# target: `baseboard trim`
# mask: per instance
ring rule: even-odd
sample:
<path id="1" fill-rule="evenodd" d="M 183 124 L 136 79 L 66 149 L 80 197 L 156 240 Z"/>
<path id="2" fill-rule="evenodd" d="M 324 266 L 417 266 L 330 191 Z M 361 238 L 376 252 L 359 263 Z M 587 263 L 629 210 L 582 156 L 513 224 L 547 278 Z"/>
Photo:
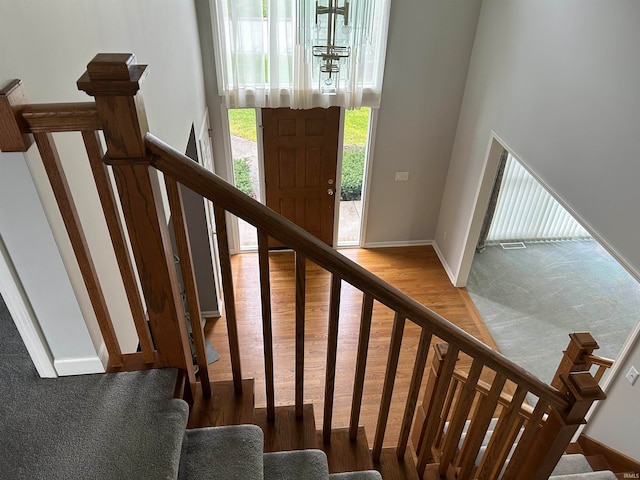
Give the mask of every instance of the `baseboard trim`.
<path id="1" fill-rule="evenodd" d="M 109 361 L 109 353 L 107 349 L 106 345 L 103 341 L 98 351 L 98 357 L 100 360 L 105 370 L 107 369 Z"/>
<path id="2" fill-rule="evenodd" d="M 430 246 L 434 244 L 433 240 L 424 240 L 420 241 L 402 241 L 380 242 L 368 242 L 361 247 L 363 248 L 376 248 L 399 247 L 422 246 Z"/>
<path id="3" fill-rule="evenodd" d="M 54 360 L 54 366 L 59 376 L 67 376 L 102 373 L 106 372 L 101 359 L 98 355 L 92 357 L 68 358 L 58 359 Z"/>
<path id="4" fill-rule="evenodd" d="M 586 456 L 601 455 L 605 458 L 612 470 L 617 473 L 628 473 L 634 475 L 628 478 L 637 478 L 640 473 L 640 463 L 634 459 L 611 448 L 586 435 L 582 434 L 578 439 L 578 443 L 583 450 Z"/>
<path id="5" fill-rule="evenodd" d="M 453 285 L 459 288 L 466 285 L 456 285 L 457 280 L 457 276 L 453 272 L 453 271 L 448 264 L 443 254 L 439 248 L 438 244 L 433 240 L 432 245 L 442 265 L 450 280 Z"/>

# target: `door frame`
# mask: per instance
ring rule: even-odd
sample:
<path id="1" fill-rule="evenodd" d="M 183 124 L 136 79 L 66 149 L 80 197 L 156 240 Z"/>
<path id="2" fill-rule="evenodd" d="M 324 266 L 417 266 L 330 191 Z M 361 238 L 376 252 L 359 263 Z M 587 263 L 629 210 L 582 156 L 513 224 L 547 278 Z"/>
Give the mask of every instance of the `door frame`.
<path id="1" fill-rule="evenodd" d="M 475 254 L 475 248 L 477 244 L 497 172 L 500 158 L 503 150 L 508 151 L 570 214 L 575 217 L 601 246 L 633 277 L 640 282 L 640 278 L 636 273 L 601 236 L 542 179 L 528 165 L 505 140 L 492 129 L 485 159 L 481 179 L 476 192 L 474 209 L 470 219 L 462 256 L 456 277 L 449 274 L 452 283 L 457 287 L 465 287 L 469 275 Z M 632 329 L 617 356 L 615 362 L 608 375 L 602 382 L 601 387 L 606 394 L 615 382 L 626 372 L 622 368 L 628 368 L 627 362 L 633 352 L 634 347 L 640 339 L 640 319 Z M 579 427 L 571 441 L 575 442 L 579 436 L 586 428 L 588 433 L 590 423 L 598 414 L 603 402 L 597 402 L 585 416 L 587 422 Z"/>
<path id="2" fill-rule="evenodd" d="M 217 311 L 201 312 L 203 317 L 219 317 L 224 307 L 222 291 L 221 272 L 216 235 L 218 234 L 212 227 L 214 223 L 210 205 L 206 204 L 210 201 L 203 198 L 203 206 L 207 223 L 207 229 L 212 265 L 213 269 Z M 197 135 L 196 142 L 199 163 L 215 174 L 215 163 L 214 159 L 208 108 L 206 108 L 201 123 L 200 130 Z M 204 151 L 205 147 L 209 152 L 211 158 L 207 159 Z"/>
<path id="3" fill-rule="evenodd" d="M 369 198 L 369 187 L 372 176 L 371 160 L 374 153 L 375 137 L 378 115 L 378 109 L 370 108 L 370 112 L 365 153 L 360 224 L 360 236 L 358 244 L 346 246 L 338 246 L 338 235 L 340 211 L 341 177 L 343 158 L 345 109 L 340 106 L 340 113 L 337 162 L 336 173 L 336 189 L 334 202 L 334 224 L 333 228 L 334 248 L 361 248 L 366 245 L 366 228 L 368 216 Z M 256 134 L 258 161 L 258 172 L 260 188 L 260 196 L 258 200 L 265 205 L 265 193 L 266 187 L 264 165 L 262 108 L 254 108 L 256 115 Z M 221 111 L 225 158 L 226 176 L 227 181 L 234 185 L 233 166 L 228 110 L 225 104 L 220 104 Z M 238 223 L 236 217 L 227 214 L 230 254 L 257 251 L 257 248 L 241 250 L 240 245 Z"/>

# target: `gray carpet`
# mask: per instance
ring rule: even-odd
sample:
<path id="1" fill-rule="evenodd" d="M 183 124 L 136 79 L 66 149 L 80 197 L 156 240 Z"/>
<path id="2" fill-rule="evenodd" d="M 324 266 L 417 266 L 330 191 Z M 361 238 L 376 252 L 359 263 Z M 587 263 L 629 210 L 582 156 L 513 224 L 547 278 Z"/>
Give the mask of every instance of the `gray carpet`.
<path id="1" fill-rule="evenodd" d="M 502 354 L 511 359 L 547 382 L 551 380 L 569 340 L 568 333 L 590 331 L 601 347 L 596 353 L 614 359 L 640 316 L 640 285 L 594 240 L 585 241 L 529 244 L 522 250 L 504 250 L 499 246 L 490 246 L 482 253 L 476 255 L 466 288 L 495 340 Z"/>
<path id="2" fill-rule="evenodd" d="M 110 480 L 135 478 L 152 480 L 177 478 L 179 455 L 188 413 L 187 403 L 172 398 L 177 372 L 169 369 L 111 375 L 92 375 L 54 379 L 39 379 L 4 303 L 0 297 L 0 403 L 2 409 L 0 417 L 0 477 L 14 480 L 29 479 L 65 480 L 74 479 Z"/>
<path id="3" fill-rule="evenodd" d="M 178 480 L 262 480 L 264 467 L 263 458 L 263 433 L 259 426 L 252 425 L 237 425 L 231 426 L 193 429 L 187 430 L 182 449 Z"/>

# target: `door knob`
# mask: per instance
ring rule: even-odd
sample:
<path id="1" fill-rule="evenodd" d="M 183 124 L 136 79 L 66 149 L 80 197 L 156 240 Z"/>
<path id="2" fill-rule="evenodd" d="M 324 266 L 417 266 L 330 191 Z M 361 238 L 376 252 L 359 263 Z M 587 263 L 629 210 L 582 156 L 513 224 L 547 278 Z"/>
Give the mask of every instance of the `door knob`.
<path id="1" fill-rule="evenodd" d="M 335 195 L 334 194 L 334 193 L 333 189 L 329 188 L 327 191 L 327 194 L 331 196 Z"/>

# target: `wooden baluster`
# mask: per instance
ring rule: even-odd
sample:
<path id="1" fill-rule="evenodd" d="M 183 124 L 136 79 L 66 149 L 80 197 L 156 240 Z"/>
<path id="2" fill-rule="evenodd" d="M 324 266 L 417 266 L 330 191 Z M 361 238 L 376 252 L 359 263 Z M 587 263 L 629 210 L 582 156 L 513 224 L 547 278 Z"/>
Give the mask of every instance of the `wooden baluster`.
<path id="1" fill-rule="evenodd" d="M 109 367 L 117 368 L 122 365 L 122 353 L 115 332 L 111 318 L 89 249 L 64 171 L 56 148 L 51 133 L 38 133 L 34 135 L 42 160 L 46 172 L 54 194 L 85 284 L 89 298 L 96 316 L 109 356 Z"/>
<path id="2" fill-rule="evenodd" d="M 337 355 L 339 311 L 340 304 L 341 278 L 332 273 L 331 282 L 329 321 L 327 351 L 327 359 L 325 385 L 324 414 L 323 419 L 323 441 L 329 444 L 331 436 L 331 423 L 332 419 Z"/>
<path id="3" fill-rule="evenodd" d="M 446 427 L 454 400 L 459 391 L 459 388 L 462 382 L 458 379 L 454 377 L 450 382 L 449 389 L 444 405 L 442 409 L 440 419 L 437 430 L 437 433 L 434 439 L 432 449 L 434 460 L 439 463 L 442 453 L 442 445 Z"/>
<path id="4" fill-rule="evenodd" d="M 271 299 L 270 282 L 269 257 L 268 234 L 259 228 L 257 235 L 258 241 L 259 271 L 261 290 L 262 322 L 263 326 L 263 337 L 265 368 L 266 398 L 267 406 L 267 420 L 271 421 L 275 420 L 275 398 L 274 375 L 273 350 L 272 327 Z"/>
<path id="5" fill-rule="evenodd" d="M 441 476 L 445 476 L 453 462 L 454 457 L 458 449 L 458 444 L 474 400 L 476 395 L 476 386 L 483 368 L 481 361 L 474 359 L 469 372 L 468 377 L 458 398 L 448 427 L 440 461 L 439 471 Z"/>
<path id="6" fill-rule="evenodd" d="M 523 420 L 520 416 L 520 409 L 527 393 L 526 389 L 518 386 L 514 395 L 511 403 L 502 413 L 484 455 L 478 471 L 478 478 L 489 479 L 497 478 L 501 470 L 510 450 Z"/>
<path id="7" fill-rule="evenodd" d="M 449 385 L 449 390 L 447 393 L 447 398 L 444 403 L 440 417 L 440 422 L 436 431 L 436 436 L 433 440 L 433 445 L 431 449 L 435 462 L 440 464 L 440 458 L 442 458 L 442 449 L 444 444 L 445 432 L 453 404 L 453 402 L 459 394 L 463 382 L 454 376 Z"/>
<path id="8" fill-rule="evenodd" d="M 184 206 L 180 189 L 175 179 L 166 175 L 164 176 L 171 213 L 175 239 L 187 305 L 192 333 L 192 340 L 199 369 L 199 375 L 204 397 L 211 397 L 211 387 L 208 370 L 208 362 L 203 328 L 201 323 L 202 318 L 189 238 L 185 220 Z"/>
<path id="9" fill-rule="evenodd" d="M 488 394 L 481 399 L 476 408 L 472 416 L 472 421 L 466 435 L 459 457 L 460 457 L 458 478 L 470 478 L 475 468 L 475 461 L 481 448 L 483 441 L 499 402 L 501 394 L 506 382 L 506 378 L 502 375 L 496 374 Z"/>
<path id="10" fill-rule="evenodd" d="M 190 397 L 192 386 L 195 382 L 190 348 L 178 284 L 157 172 L 149 170 L 150 158 L 147 154 L 143 136 L 148 130 L 143 100 L 139 91 L 141 82 L 146 73 L 146 66 L 133 64 L 134 56 L 130 54 L 99 54 L 87 65 L 87 71 L 77 82 L 79 88 L 95 98 L 98 115 L 103 125 L 108 152 L 108 162 L 112 164 L 130 240 L 137 266 L 155 343 L 160 361 L 163 365 L 183 369 L 187 372 L 188 386 L 185 396 Z"/>
<path id="11" fill-rule="evenodd" d="M 384 436 L 386 429 L 397 368 L 405 323 L 405 319 L 400 313 L 396 312 L 391 336 L 390 345 L 384 381 L 380 410 L 377 423 L 372 452 L 372 457 L 374 462 L 379 462 L 383 446 Z"/>
<path id="12" fill-rule="evenodd" d="M 414 364 L 414 367 L 403 418 L 396 454 L 399 459 L 404 458 L 417 403 L 419 393 L 423 377 L 432 335 L 427 329 L 422 328 L 421 334 Z"/>
<path id="13" fill-rule="evenodd" d="M 575 333 L 569 334 L 570 340 L 569 344 L 558 367 L 553 379 L 551 385 L 563 393 L 564 384 L 560 379 L 560 375 L 576 371 L 589 371 L 592 364 L 589 358 L 595 349 L 599 349 L 599 345 L 589 332 L 583 333 Z"/>
<path id="14" fill-rule="evenodd" d="M 297 251 L 295 254 L 295 315 L 296 333 L 295 356 L 295 414 L 297 418 L 303 418 L 304 396 L 304 373 L 305 329 L 306 285 L 306 257 Z"/>
<path id="15" fill-rule="evenodd" d="M 436 355 L 432 372 L 436 371 L 439 375 L 435 378 L 434 389 L 430 392 L 426 392 L 424 402 L 426 418 L 422 428 L 420 445 L 418 453 L 418 462 L 417 467 L 419 476 L 423 476 L 427 465 L 432 458 L 432 446 L 437 435 L 440 422 L 442 409 L 449 389 L 449 387 L 458 357 L 459 350 L 455 345 L 447 345 L 435 344 Z"/>
<path id="16" fill-rule="evenodd" d="M 527 421 L 525 429 L 511 458 L 502 478 L 504 480 L 510 479 L 517 480 L 519 479 L 517 472 L 520 465 L 529 454 L 530 449 L 543 421 L 544 415 L 549 410 L 549 405 L 539 399 L 531 416 Z"/>
<path id="17" fill-rule="evenodd" d="M 237 325 L 235 299 L 230 256 L 226 223 L 226 213 L 224 209 L 218 205 L 214 203 L 214 215 L 216 226 L 219 255 L 225 314 L 228 334 L 234 390 L 236 394 L 242 394 L 242 381 L 239 339 Z"/>
<path id="18" fill-rule="evenodd" d="M 540 480 L 547 479 L 557 464 L 579 426 L 585 422 L 584 417 L 595 401 L 604 399 L 606 396 L 589 372 L 574 372 L 567 374 L 560 374 L 560 380 L 563 384 L 563 388 L 571 405 L 565 412 L 560 412 L 554 407 L 550 408 L 547 419 L 541 429 L 537 430 L 534 440 L 517 472 L 514 472 L 515 478 L 529 478 L 533 480 Z"/>
<path id="19" fill-rule="evenodd" d="M 366 366 L 371 327 L 374 298 L 371 294 L 364 293 L 361 314 L 361 319 L 357 354 L 356 369 L 349 430 L 349 438 L 356 441 L 363 394 Z"/>
<path id="20" fill-rule="evenodd" d="M 82 135 L 98 194 L 104 214 L 125 290 L 145 363 L 150 365 L 156 361 L 155 350 L 147 321 L 143 303 L 125 237 L 120 215 L 117 208 L 115 195 L 109 175 L 108 168 L 102 161 L 104 156 L 97 131 L 83 131 Z"/>
<path id="21" fill-rule="evenodd" d="M 417 453 L 419 450 L 423 440 L 424 430 L 426 423 L 428 409 L 440 378 L 441 370 L 444 363 L 444 357 L 448 348 L 448 344 L 434 344 L 434 357 L 430 366 L 430 372 L 427 378 L 427 383 L 422 403 L 416 408 L 416 418 L 411 436 L 414 447 Z"/>

